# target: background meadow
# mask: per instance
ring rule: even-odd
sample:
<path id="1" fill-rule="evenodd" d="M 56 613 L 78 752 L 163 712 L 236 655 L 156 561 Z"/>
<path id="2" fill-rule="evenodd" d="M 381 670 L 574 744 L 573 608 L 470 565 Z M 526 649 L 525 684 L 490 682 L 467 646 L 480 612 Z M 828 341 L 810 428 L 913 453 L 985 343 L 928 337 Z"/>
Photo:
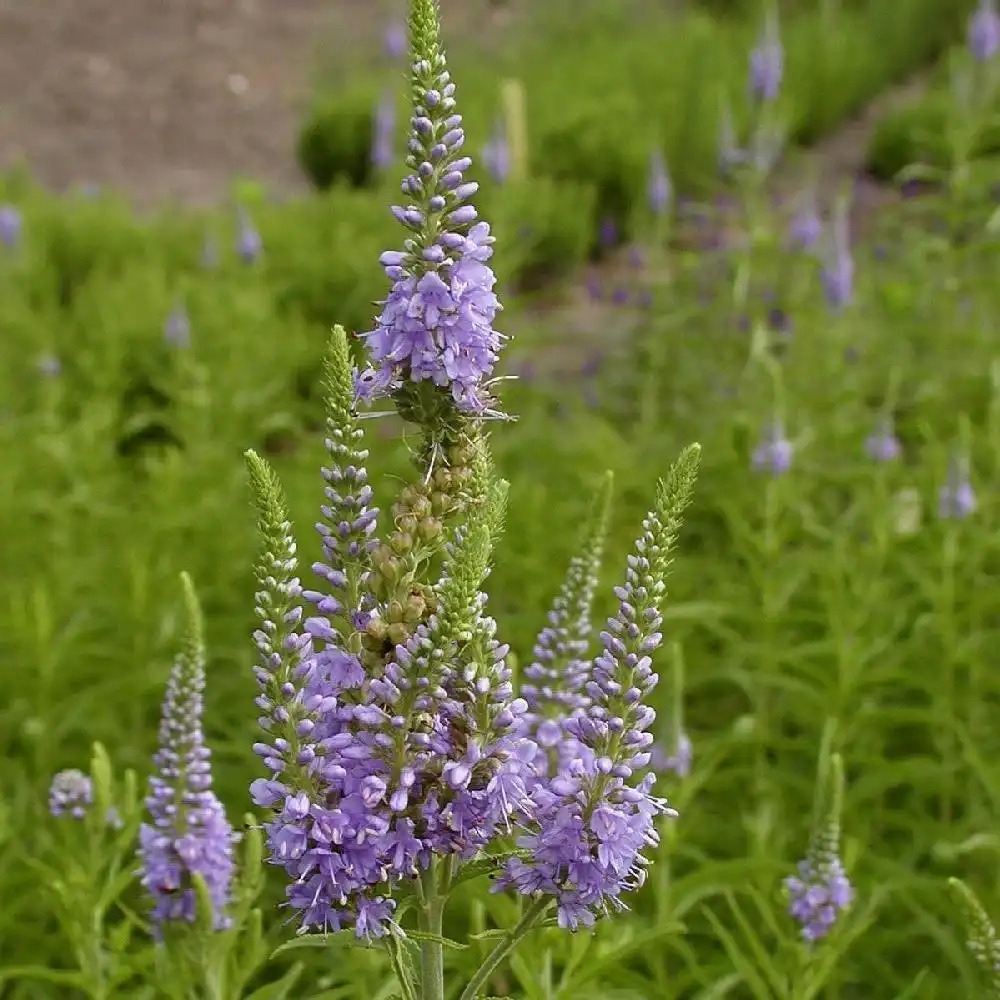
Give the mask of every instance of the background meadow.
<path id="1" fill-rule="evenodd" d="M 658 1000 L 983 997 L 946 878 L 963 877 L 996 915 L 1000 745 L 995 651 L 1000 643 L 1000 344 L 997 60 L 976 62 L 963 43 L 971 3 L 943 0 L 798 1 L 781 7 L 787 72 L 774 111 L 788 131 L 786 153 L 762 187 L 718 176 L 719 129 L 728 105 L 740 144 L 756 126 L 745 94 L 747 63 L 764 15 L 755 3 L 558 2 L 513 19 L 499 45 L 451 34 L 444 0 L 445 37 L 481 185 L 480 210 L 494 224 L 509 346 L 503 400 L 518 422 L 494 429 L 496 461 L 511 485 L 510 519 L 491 579 L 494 613 L 524 664 L 577 541 L 578 526 L 604 470 L 614 470 L 616 489 L 601 617 L 655 480 L 689 440 L 704 446 L 697 498 L 686 520 L 666 613 L 669 651 L 659 659 L 659 736 L 667 753 L 686 732 L 695 748 L 691 774 L 664 773 L 662 785 L 678 812 L 631 912 L 577 937 L 546 930 L 493 984 L 495 992 L 529 1000 L 605 997 Z M 219 791 L 234 819 L 248 810 L 247 784 L 255 777 L 251 565 L 257 547 L 242 452 L 254 447 L 281 473 L 302 540 L 319 502 L 322 449 L 318 365 L 331 324 L 364 332 L 385 286 L 377 255 L 400 240 L 386 207 L 398 186 L 405 119 L 403 74 L 372 38 L 371 50 L 328 50 L 295 155 L 318 190 L 291 199 L 238 179 L 226 204 L 198 213 L 167 206 L 139 213 L 113 191 L 46 192 L 21 168 L 0 182 L 0 970 L 1 1000 L 140 996 L 133 981 L 82 990 L 57 976 L 75 965 L 71 933 L 52 916 L 54 830 L 45 795 L 54 770 L 86 765 L 93 740 L 144 781 L 179 619 L 178 573 L 191 573 L 204 607 L 210 656 L 207 724 Z M 780 883 L 806 849 L 821 744 L 845 759 L 844 858 L 858 895 L 808 979 Z M 381 954 L 330 945 L 274 958 L 274 973 L 305 963 L 293 996 L 389 998 L 392 984 Z M 851 116 L 913 73 L 925 80 L 915 97 L 882 113 L 858 155 L 886 185 L 842 175 L 816 187 L 826 144 Z M 837 211 L 852 202 L 853 295 L 839 304 L 823 293 Z M 408 468 L 404 428 L 385 420 L 370 424 L 373 481 L 388 490 Z M 508 919 L 513 903 L 469 891 L 450 912 L 455 924 L 483 928 Z M 649 201 L 650 162 L 659 153 L 674 181 L 669 210 Z M 106 914 L 111 927 L 132 928 L 145 905 L 134 885 Z M 793 445 L 787 470 L 758 449 L 776 435 Z M 793 226 L 815 206 L 824 223 L 813 246 Z M 966 486 L 976 501 L 956 509 L 941 492 Z M 276 907 L 267 930 L 275 946 L 289 934 Z M 477 154 L 501 135 L 510 162 Z M 372 156 L 380 134 L 397 162 Z"/>

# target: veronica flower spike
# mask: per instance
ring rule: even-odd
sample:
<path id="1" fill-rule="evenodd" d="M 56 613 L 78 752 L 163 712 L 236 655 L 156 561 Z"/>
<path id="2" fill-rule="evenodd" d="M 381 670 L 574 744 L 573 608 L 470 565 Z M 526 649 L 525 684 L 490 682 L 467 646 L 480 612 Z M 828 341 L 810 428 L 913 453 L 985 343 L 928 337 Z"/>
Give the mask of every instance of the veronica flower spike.
<path id="1" fill-rule="evenodd" d="M 384 252 L 380 261 L 392 285 L 373 330 L 366 335 L 372 367 L 358 379 L 362 399 L 391 395 L 400 408 L 420 419 L 429 410 L 436 414 L 442 403 L 432 389 L 444 391 L 460 412 L 481 416 L 495 410 L 487 388 L 504 339 L 492 326 L 500 305 L 494 290 L 495 276 L 488 263 L 493 251 L 489 225 L 481 221 L 471 201 L 479 185 L 466 177 L 473 161 L 463 153 L 466 135 L 457 109 L 456 92 L 440 43 L 435 0 L 421 0 L 413 4 L 410 22 L 412 55 L 411 76 L 412 106 L 406 163 L 411 172 L 401 184 L 406 203 L 391 209 L 408 234 L 401 250 Z"/>
<path id="2" fill-rule="evenodd" d="M 652 794 L 656 776 L 649 768 L 653 738 L 650 728 L 656 714 L 647 701 L 658 680 L 651 657 L 662 641 L 660 609 L 682 514 L 690 501 L 701 452 L 697 445 L 686 449 L 659 488 L 656 506 L 648 513 L 628 564 L 625 583 L 614 591 L 620 606 L 599 637 L 603 649 L 593 662 L 585 691 L 590 704 L 567 721 L 566 732 L 579 743 L 580 750 L 548 781 L 541 781 L 532 788 L 533 814 L 538 828 L 519 839 L 522 855 L 511 860 L 497 888 L 512 887 L 525 896 L 554 896 L 560 925 L 571 929 L 592 925 L 598 916 L 624 907 L 620 896 L 643 885 L 648 862 L 641 851 L 659 842 L 655 819 L 659 814 L 675 815 L 664 800 Z"/>
<path id="3" fill-rule="evenodd" d="M 220 802 L 212 790 L 210 755 L 202 730 L 205 656 L 199 606 L 189 577 L 183 576 L 186 618 L 183 645 L 169 676 L 160 727 L 160 746 L 154 758 L 155 772 L 150 779 L 146 806 L 151 819 L 140 828 L 140 856 L 142 863 L 142 883 L 153 901 L 153 920 L 160 935 L 170 923 L 192 923 L 197 917 L 197 893 L 193 878 L 202 878 L 212 905 L 211 921 L 218 930 L 228 926 L 227 910 L 234 868 L 233 849 L 236 837 Z"/>

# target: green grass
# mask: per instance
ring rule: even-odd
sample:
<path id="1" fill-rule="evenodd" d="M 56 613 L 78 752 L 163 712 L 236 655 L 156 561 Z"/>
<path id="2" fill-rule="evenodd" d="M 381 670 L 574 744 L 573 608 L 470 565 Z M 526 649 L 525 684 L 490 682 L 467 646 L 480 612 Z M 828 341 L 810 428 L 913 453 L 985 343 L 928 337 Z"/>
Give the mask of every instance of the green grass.
<path id="1" fill-rule="evenodd" d="M 830 316 L 818 291 L 814 262 L 781 251 L 777 232 L 750 259 L 750 284 L 733 282 L 736 260 L 674 255 L 637 277 L 656 297 L 635 334 L 627 311 L 597 313 L 600 330 L 568 329 L 510 296 L 503 329 L 516 335 L 509 362 L 544 356 L 561 337 L 604 342 L 596 407 L 578 382 L 523 382 L 507 390 L 506 405 L 521 418 L 493 433 L 498 466 L 512 484 L 509 526 L 491 578 L 492 607 L 523 662 L 558 585 L 591 493 L 606 467 L 616 471 L 616 502 L 600 610 L 603 616 L 655 481 L 687 441 L 702 441 L 704 469 L 682 539 L 667 611 L 668 639 L 685 657 L 684 714 L 697 751 L 692 778 L 663 783 L 678 811 L 633 909 L 586 937 L 543 931 L 491 988 L 521 998 L 902 998 L 981 997 L 945 879 L 966 877 L 996 914 L 994 841 L 1000 795 L 1000 738 L 995 724 L 1000 550 L 995 526 L 1000 475 L 1000 389 L 995 342 L 1000 296 L 995 278 L 996 240 L 983 230 L 990 205 L 963 206 L 975 237 L 955 248 L 907 212 L 886 218 L 857 260 L 858 300 L 842 317 Z M 232 220 L 224 214 L 138 221 L 111 198 L 55 200 L 13 177 L 4 195 L 25 210 L 25 245 L 0 257 L 0 526 L 0 965 L 32 963 L 63 970 L 69 960 L 34 863 L 53 849 L 44 793 L 54 769 L 85 765 L 93 739 L 105 742 L 118 766 L 147 771 L 166 671 L 178 637 L 178 573 L 191 573 L 204 605 L 210 654 L 207 722 L 220 792 L 235 818 L 247 808 L 246 784 L 257 775 L 251 662 L 253 523 L 241 453 L 250 446 L 270 454 L 286 486 L 307 560 L 319 551 L 308 535 L 321 492 L 317 363 L 332 321 L 362 326 L 383 286 L 377 252 L 399 240 L 375 194 L 348 191 L 253 211 L 266 245 L 264 260 L 246 267 L 231 254 Z M 806 847 L 817 749 L 828 726 L 847 767 L 844 857 L 858 890 L 858 904 L 830 945 L 823 992 L 811 993 L 779 886 Z M 304 996 L 388 996 L 379 954 L 308 952 Z M 965 523 L 938 520 L 936 496 L 955 447 L 968 448 L 980 507 Z M 798 446 L 793 471 L 777 480 L 751 474 L 748 459 L 761 429 L 778 408 Z M 738 320 L 763 320 L 772 294 L 792 317 L 795 333 L 779 364 L 755 356 Z M 383 505 L 409 467 L 396 424 L 371 424 L 373 479 Z M 455 933 L 509 921 L 512 903 L 468 887 L 451 912 Z M 906 457 L 890 467 L 867 461 L 862 443 L 885 408 L 895 412 Z M 518 255 L 516 191 L 490 195 L 502 218 L 497 263 L 504 274 Z M 163 344 L 162 323 L 180 295 L 191 313 L 192 347 L 182 351 Z M 65 986 L 0 981 L 1 1000 L 75 997 Z M 896 531 L 895 497 L 915 489 L 924 511 L 915 534 Z M 662 734 L 675 711 L 673 652 L 659 658 Z M 198 265 L 205 228 L 214 230 L 224 253 L 217 271 Z M 59 377 L 41 376 L 36 359 L 51 350 L 63 361 Z M 561 208 L 550 206 L 554 231 L 573 231 Z M 269 919 L 274 941 L 289 933 L 276 909 Z M 644 138 L 632 136 L 635 159 L 645 156 Z"/>

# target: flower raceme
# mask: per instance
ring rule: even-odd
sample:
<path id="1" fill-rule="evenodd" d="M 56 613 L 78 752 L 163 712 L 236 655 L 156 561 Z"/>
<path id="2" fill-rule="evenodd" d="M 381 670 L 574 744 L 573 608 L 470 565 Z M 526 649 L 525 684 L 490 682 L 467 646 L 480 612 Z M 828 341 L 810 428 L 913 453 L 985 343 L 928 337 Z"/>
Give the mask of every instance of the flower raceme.
<path id="1" fill-rule="evenodd" d="M 438 43 L 436 26 L 416 17 L 411 23 L 415 52 L 411 73 L 413 104 L 406 162 L 411 171 L 401 185 L 408 202 L 391 210 L 409 234 L 401 251 L 385 251 L 380 261 L 392 285 L 372 332 L 366 334 L 372 367 L 359 378 L 359 391 L 365 400 L 402 391 L 408 384 L 425 381 L 448 391 L 459 410 L 481 415 L 490 409 L 487 385 L 504 339 L 492 325 L 501 306 L 494 291 L 495 276 L 488 263 L 493 251 L 489 224 L 477 220 L 477 211 L 470 201 L 479 185 L 465 178 L 473 161 L 461 153 L 466 142 L 461 115 L 456 112 L 456 90 Z"/>
<path id="2" fill-rule="evenodd" d="M 532 786 L 532 813 L 535 827 L 518 840 L 524 854 L 511 859 L 498 887 L 512 887 L 526 896 L 541 892 L 555 896 L 561 927 L 590 926 L 599 914 L 621 907 L 620 895 L 643 884 L 647 862 L 640 851 L 659 842 L 654 819 L 659 815 L 676 815 L 663 800 L 652 795 L 655 777 L 648 768 L 653 737 L 649 729 L 656 715 L 646 702 L 658 679 L 653 671 L 651 655 L 662 642 L 660 607 L 665 595 L 665 579 L 683 512 L 690 499 L 700 453 L 696 446 L 686 450 L 660 487 L 657 504 L 643 522 L 643 531 L 628 562 L 625 583 L 614 591 L 620 605 L 600 635 L 602 650 L 593 662 L 584 689 L 589 704 L 565 721 L 565 729 L 581 749 L 553 775 Z"/>
<path id="3" fill-rule="evenodd" d="M 212 790 L 210 754 L 204 740 L 201 721 L 205 680 L 200 610 L 189 579 L 184 576 L 187 626 L 183 647 L 171 670 L 161 719 L 159 748 L 154 758 L 156 772 L 150 779 L 146 805 L 151 819 L 140 828 L 140 856 L 142 863 L 142 882 L 153 900 L 153 919 L 160 931 L 171 921 L 193 922 L 197 914 L 197 896 L 193 876 L 202 877 L 213 907 L 212 920 L 218 929 L 228 925 L 227 909 L 234 868 L 233 847 L 236 837 L 222 806 Z"/>

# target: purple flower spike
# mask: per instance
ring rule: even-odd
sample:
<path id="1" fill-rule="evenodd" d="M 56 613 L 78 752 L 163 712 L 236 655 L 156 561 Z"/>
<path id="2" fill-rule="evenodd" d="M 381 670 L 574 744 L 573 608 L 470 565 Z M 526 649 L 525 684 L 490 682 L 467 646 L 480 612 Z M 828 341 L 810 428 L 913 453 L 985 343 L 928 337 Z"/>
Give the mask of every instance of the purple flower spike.
<path id="1" fill-rule="evenodd" d="M 491 137 L 484 147 L 482 157 L 487 170 L 496 184 L 503 184 L 508 180 L 511 170 L 511 155 L 504 122 L 498 119 Z"/>
<path id="2" fill-rule="evenodd" d="M 36 368 L 41 375 L 47 378 L 53 379 L 58 377 L 62 372 L 62 364 L 59 357 L 49 351 L 39 356 L 36 362 Z"/>
<path id="3" fill-rule="evenodd" d="M 750 57 L 749 76 L 749 92 L 753 100 L 762 103 L 774 101 L 779 94 L 784 72 L 784 52 L 780 37 L 778 21 L 775 13 L 771 12 L 767 18 L 760 38 Z"/>
<path id="4" fill-rule="evenodd" d="M 659 743 L 653 746 L 651 752 L 651 767 L 658 773 L 672 773 L 681 778 L 687 777 L 690 773 L 693 762 L 693 744 L 689 736 L 683 732 L 677 737 L 674 752 L 668 753 Z"/>
<path id="5" fill-rule="evenodd" d="M 977 508 L 977 499 L 969 478 L 968 464 L 966 460 L 956 459 L 951 464 L 947 480 L 939 492 L 939 517 L 948 520 L 963 520 L 975 512 Z"/>
<path id="6" fill-rule="evenodd" d="M 9 248 L 13 249 L 19 244 L 23 226 L 23 220 L 20 211 L 15 207 L 9 204 L 0 206 L 0 242 Z"/>
<path id="7" fill-rule="evenodd" d="M 892 421 L 887 418 L 881 421 L 875 431 L 866 439 L 865 446 L 866 452 L 872 460 L 879 462 L 891 462 L 899 458 L 902 452 L 902 446 L 894 431 Z"/>
<path id="8" fill-rule="evenodd" d="M 190 581 L 185 577 L 188 625 L 183 648 L 170 673 L 161 717 L 159 749 L 154 757 L 155 773 L 150 778 L 146 805 L 151 822 L 143 824 L 139 833 L 142 883 L 153 900 L 153 920 L 160 932 L 165 922 L 193 922 L 197 914 L 197 898 L 192 879 L 196 874 L 203 879 L 213 906 L 212 918 L 217 929 L 228 927 L 227 910 L 234 868 L 233 847 L 236 837 L 222 805 L 213 792 L 209 749 L 205 744 L 201 721 L 205 680 L 200 614 Z"/>
<path id="9" fill-rule="evenodd" d="M 85 817 L 94 800 L 91 778 L 78 769 L 68 769 L 58 772 L 52 779 L 49 794 L 49 811 L 54 818 L 68 816 L 79 821 Z"/>
<path id="10" fill-rule="evenodd" d="M 752 456 L 752 468 L 758 472 L 767 472 L 773 475 L 780 475 L 788 472 L 792 464 L 794 453 L 794 446 L 785 436 L 782 424 L 778 421 L 773 421 L 761 441 L 755 449 Z"/>
<path id="11" fill-rule="evenodd" d="M 603 648 L 592 664 L 583 692 L 587 703 L 562 722 L 563 741 L 556 730 L 546 736 L 539 726 L 538 743 L 551 746 L 555 768 L 539 771 L 531 789 L 531 813 L 538 826 L 517 841 L 524 854 L 510 860 L 496 888 L 511 887 L 525 896 L 543 892 L 556 897 L 558 924 L 569 929 L 591 926 L 599 914 L 624 907 L 621 895 L 643 885 L 647 863 L 642 850 L 658 843 L 657 816 L 677 814 L 653 792 L 655 776 L 647 771 L 653 739 L 649 729 L 656 715 L 646 702 L 658 679 L 651 658 L 662 640 L 660 607 L 680 514 L 688 502 L 699 452 L 696 446 L 685 452 L 661 486 L 656 507 L 648 514 L 628 564 L 624 585 L 615 590 L 619 608 L 599 637 Z"/>
<path id="12" fill-rule="evenodd" d="M 825 258 L 821 271 L 821 281 L 828 303 L 835 312 L 841 311 L 852 302 L 854 289 L 854 264 L 850 243 L 846 208 L 841 206 L 835 215 L 832 236 L 825 253 Z"/>
<path id="13" fill-rule="evenodd" d="M 393 21 L 386 26 L 383 38 L 383 48 L 385 56 L 391 60 L 403 59 L 407 53 L 408 43 L 406 26 L 398 21 Z"/>
<path id="14" fill-rule="evenodd" d="M 662 215 L 669 211 L 672 202 L 673 190 L 671 181 L 663 155 L 658 151 L 654 151 L 651 155 L 650 160 L 647 195 L 650 211 L 655 215 Z"/>
<path id="15" fill-rule="evenodd" d="M 191 328 L 190 319 L 183 303 L 178 303 L 171 311 L 164 322 L 163 337 L 166 344 L 173 347 L 184 349 L 189 348 L 191 341 Z"/>
<path id="16" fill-rule="evenodd" d="M 395 160 L 394 144 L 396 123 L 396 114 L 395 95 L 390 91 L 386 91 L 376 106 L 373 122 L 373 135 L 371 153 L 371 163 L 379 170 L 385 169 L 391 166 Z"/>
<path id="17" fill-rule="evenodd" d="M 409 203 L 393 207 L 393 214 L 408 232 L 403 251 L 386 251 L 380 260 L 392 286 L 376 322 L 376 328 L 365 334 L 372 369 L 361 376 L 366 399 L 412 391 L 417 383 L 427 382 L 447 392 L 457 410 L 472 415 L 499 414 L 492 406 L 487 386 L 505 338 L 492 327 L 501 307 L 494 290 L 496 278 L 489 264 L 493 240 L 487 222 L 477 222 L 477 212 L 470 201 L 479 186 L 465 179 L 472 161 L 461 153 L 466 139 L 461 116 L 456 113 L 455 87 L 439 50 L 433 60 L 421 59 L 413 63 L 411 81 L 414 100 L 407 164 L 412 171 L 401 184 Z"/>
<path id="18" fill-rule="evenodd" d="M 254 226 L 247 211 L 241 207 L 238 211 L 238 230 L 236 248 L 237 254 L 244 263 L 251 264 L 257 261 L 263 251 L 263 244 L 260 234 Z"/>
<path id="19" fill-rule="evenodd" d="M 838 857 L 832 857 L 820 863 L 806 859 L 799 863 L 797 876 L 790 876 L 783 881 L 789 894 L 789 914 L 802 926 L 802 936 L 806 941 L 815 942 L 826 936 L 832 928 L 839 913 L 849 907 L 854 898 L 854 890 Z"/>
<path id="20" fill-rule="evenodd" d="M 968 21 L 967 41 L 969 49 L 975 59 L 980 62 L 989 62 L 1000 50 L 1000 14 L 997 10 L 995 0 L 981 0 Z"/>
<path id="21" fill-rule="evenodd" d="M 803 251 L 807 251 L 814 248 L 822 236 L 823 226 L 813 198 L 809 197 L 797 210 L 791 220 L 788 232 L 789 243 L 792 248 Z"/>

